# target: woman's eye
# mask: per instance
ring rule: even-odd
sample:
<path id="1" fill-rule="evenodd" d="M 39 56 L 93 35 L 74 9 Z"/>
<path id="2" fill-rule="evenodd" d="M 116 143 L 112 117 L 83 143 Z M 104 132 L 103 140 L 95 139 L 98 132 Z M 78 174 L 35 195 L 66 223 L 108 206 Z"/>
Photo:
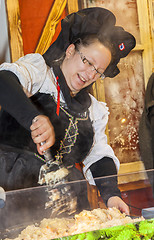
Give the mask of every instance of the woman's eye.
<path id="1" fill-rule="evenodd" d="M 83 58 L 83 62 L 84 64 L 88 63 L 87 59 L 85 58 Z"/>

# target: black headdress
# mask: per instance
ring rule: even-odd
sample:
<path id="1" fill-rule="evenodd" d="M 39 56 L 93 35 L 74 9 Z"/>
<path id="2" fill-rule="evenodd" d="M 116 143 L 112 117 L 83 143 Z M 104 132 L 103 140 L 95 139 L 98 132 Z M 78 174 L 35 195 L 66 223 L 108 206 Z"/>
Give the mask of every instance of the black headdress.
<path id="1" fill-rule="evenodd" d="M 44 54 L 43 56 L 46 62 L 50 66 L 52 66 L 53 60 L 59 59 L 63 54 L 69 45 L 75 42 L 78 38 L 82 39 L 86 35 L 92 34 L 96 34 L 96 36 L 101 34 L 101 32 L 105 32 L 106 35 L 110 40 L 116 52 L 116 58 L 111 63 L 108 67 L 104 73 L 106 77 L 114 77 L 120 72 L 117 65 L 121 58 L 126 57 L 130 51 L 134 48 L 136 43 L 135 39 L 132 34 L 128 33 L 121 27 L 115 26 L 116 19 L 113 13 L 106 9 L 98 7 L 90 8 L 83 9 L 69 15 L 62 20 L 61 25 L 61 31 L 57 39 L 49 48 Z"/>

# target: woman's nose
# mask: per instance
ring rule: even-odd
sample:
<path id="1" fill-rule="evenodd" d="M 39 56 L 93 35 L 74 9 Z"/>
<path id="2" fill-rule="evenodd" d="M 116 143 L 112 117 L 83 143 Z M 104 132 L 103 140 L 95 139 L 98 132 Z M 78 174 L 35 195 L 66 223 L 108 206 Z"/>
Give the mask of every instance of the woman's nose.
<path id="1" fill-rule="evenodd" d="M 90 68 L 89 67 L 86 71 L 86 73 L 89 79 L 94 79 L 96 75 L 96 71 L 94 69 Z"/>

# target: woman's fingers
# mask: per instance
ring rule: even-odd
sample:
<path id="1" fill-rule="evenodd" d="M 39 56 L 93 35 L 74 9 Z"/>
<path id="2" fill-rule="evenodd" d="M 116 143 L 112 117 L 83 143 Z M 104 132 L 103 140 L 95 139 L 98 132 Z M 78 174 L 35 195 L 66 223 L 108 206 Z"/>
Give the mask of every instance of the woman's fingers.
<path id="1" fill-rule="evenodd" d="M 31 130 L 31 135 L 34 142 L 35 143 L 37 144 L 37 148 L 39 153 L 43 154 L 43 150 L 44 151 L 50 147 L 55 143 L 55 134 L 53 126 L 50 121 L 49 118 L 43 115 L 39 115 L 34 119 L 32 124 L 30 128 Z M 41 143 L 44 143 L 42 146 Z"/>
<path id="2" fill-rule="evenodd" d="M 127 215 L 129 215 L 129 208 L 127 204 L 119 197 L 118 196 L 114 196 L 109 198 L 107 203 L 107 207 L 111 207 L 109 208 L 115 207 L 121 211 L 122 212 L 126 214 Z"/>

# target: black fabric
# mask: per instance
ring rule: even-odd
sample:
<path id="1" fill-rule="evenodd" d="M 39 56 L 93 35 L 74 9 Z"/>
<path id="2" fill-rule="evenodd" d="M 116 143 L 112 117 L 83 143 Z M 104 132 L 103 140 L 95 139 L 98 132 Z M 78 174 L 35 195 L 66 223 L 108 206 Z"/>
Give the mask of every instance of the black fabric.
<path id="1" fill-rule="evenodd" d="M 111 176 L 113 175 L 117 175 L 117 172 L 115 164 L 112 159 L 108 157 L 105 157 L 90 166 L 90 169 L 94 178 L 106 177 L 107 178 L 95 179 L 95 181 L 96 185 L 106 205 L 108 200 L 111 196 L 117 196 L 121 197 L 121 194 L 119 189 L 118 188 L 117 180 L 117 176 Z"/>
<path id="2" fill-rule="evenodd" d="M 111 62 L 107 68 L 104 72 L 104 75 L 107 77 L 113 78 L 114 77 L 120 72 L 118 67 L 117 66 L 118 62 L 119 64 L 120 59 L 126 57 L 129 53 L 135 46 L 136 45 L 136 41 L 134 37 L 129 32 L 125 31 L 122 27 L 117 26 L 113 26 L 109 28 L 108 28 L 105 33 L 102 34 L 106 35 L 106 38 L 110 39 L 110 43 L 111 41 L 114 47 L 114 51 L 116 52 L 116 58 L 113 60 Z"/>
<path id="3" fill-rule="evenodd" d="M 130 51 L 135 47 L 136 41 L 133 35 L 127 32 L 121 27 L 115 26 L 116 19 L 113 13 L 106 9 L 98 7 L 92 8 L 86 8 L 78 11 L 78 12 L 70 14 L 66 18 L 62 20 L 61 25 L 61 31 L 57 39 L 49 48 L 43 55 L 44 59 L 51 68 L 53 60 L 59 59 L 64 53 L 69 45 L 75 42 L 78 38 L 83 39 L 85 35 L 89 35 L 93 34 L 101 40 L 101 36 L 105 36 L 110 41 L 113 46 L 116 53 L 116 57 L 110 64 L 104 73 L 106 77 L 112 77 L 116 76 L 120 72 L 117 65 L 121 58 L 127 56 Z"/>
<path id="4" fill-rule="evenodd" d="M 45 164 L 41 160 L 36 157 L 35 157 L 33 153 L 22 151 L 24 152 L 18 151 L 18 149 L 0 145 L 0 186 L 3 187 L 5 191 L 15 190 L 17 189 L 33 187 L 40 185 L 38 183 L 39 170 L 42 164 Z"/>
<path id="5" fill-rule="evenodd" d="M 34 156 L 34 152 L 37 153 L 36 146 L 33 142 L 30 135 L 29 131 L 25 129 L 9 115 L 5 112 L 2 113 L 4 117 L 0 118 L 0 149 L 3 150 L 0 154 L 0 175 L 1 173 L 0 181 L 0 185 L 3 185 L 5 189 L 10 190 L 16 188 L 29 187 L 37 185 L 38 169 L 39 171 L 40 166 L 45 163 L 38 158 Z M 55 144 L 50 148 L 52 155 L 55 156 L 60 147 L 60 143 L 64 138 L 65 134 L 70 122 L 70 116 L 66 115 L 64 111 L 60 110 L 59 116 L 56 115 L 56 104 L 51 95 L 47 94 L 42 94 L 38 93 L 31 97 L 31 100 L 40 113 L 47 115 L 52 123 L 54 127 L 55 132 L 56 140 Z M 66 152 L 63 156 L 63 162 L 65 166 L 73 165 L 74 167 L 76 162 L 81 162 L 87 155 L 92 145 L 93 141 L 93 131 L 91 122 L 89 117 L 85 120 L 78 120 L 78 133 L 76 141 L 70 152 Z M 70 178 L 73 182 L 75 174 L 72 174 Z M 8 150 L 9 145 L 14 147 Z M 72 117 L 72 121 L 74 121 L 76 117 Z M 19 182 L 16 180 L 18 178 Z M 71 111 L 68 112 L 71 114 Z M 25 180 L 23 181 L 23 177 Z"/>
<path id="6" fill-rule="evenodd" d="M 38 111 L 27 97 L 23 91 L 21 85 L 19 84 L 17 76 L 13 73 L 13 72 L 5 70 L 1 70 L 3 71 L 0 71 L 0 104 L 2 108 L 1 113 L 1 115 L 3 110 L 4 110 L 14 117 L 22 126 L 28 130 L 30 130 L 30 127 L 32 123 L 32 119 L 36 116 L 40 114 L 40 112 Z"/>
<path id="7" fill-rule="evenodd" d="M 80 10 L 65 17 L 61 22 L 61 29 L 62 29 L 57 39 L 49 48 L 43 55 L 45 59 L 47 64 L 50 66 L 52 65 L 52 61 L 60 58 L 60 57 L 65 51 L 70 44 L 74 42 L 79 38 L 81 38 L 89 34 L 96 34 L 99 30 L 101 25 L 102 28 L 111 25 L 115 25 L 116 20 L 114 15 L 109 10 L 101 8 L 86 8 L 81 10 Z"/>
<path id="8" fill-rule="evenodd" d="M 151 140 L 153 155 L 153 169 L 154 167 L 154 105 L 152 108 L 149 116 L 150 116 L 151 131 L 152 140 L 151 138 Z"/>
<path id="9" fill-rule="evenodd" d="M 55 102 L 52 97 L 48 94 L 43 94 L 39 93 L 34 96 L 33 97 L 32 99 L 34 103 L 41 112 L 47 116 L 48 116 L 52 123 L 55 131 L 56 140 L 55 144 L 51 147 L 52 155 L 54 156 L 59 149 L 59 147 L 61 140 L 63 140 L 67 129 L 70 123 L 70 116 L 65 113 L 64 111 L 67 111 L 72 117 L 72 121 L 74 122 L 76 118 L 76 113 L 73 112 L 67 109 L 62 110 L 60 108 L 60 112 L 58 117 L 56 113 L 56 108 L 57 106 Z M 78 129 L 78 133 L 77 138 L 75 144 L 71 147 L 71 151 L 69 154 L 65 154 L 63 158 L 63 163 L 67 165 L 75 164 L 75 162 L 80 162 L 85 158 L 89 151 L 92 145 L 93 141 L 93 130 L 91 121 L 88 115 L 87 114 L 87 119 L 85 120 L 84 121 L 85 117 L 82 117 L 78 118 L 78 124 L 77 122 Z"/>
<path id="10" fill-rule="evenodd" d="M 54 128 L 55 132 L 56 140 L 54 145 L 50 148 L 53 156 L 55 156 L 60 147 L 60 143 L 63 139 L 68 128 L 70 121 L 70 116 L 65 114 L 65 112 L 61 110 L 59 116 L 57 116 L 56 111 L 56 104 L 51 95 L 38 93 L 31 97 L 31 100 L 38 111 L 42 114 L 48 116 Z M 21 126 L 15 119 L 5 112 L 2 112 L 2 116 L 0 119 L 0 143 L 3 144 L 32 152 L 37 152 L 36 147 L 31 138 L 30 132 Z M 93 130 L 91 122 L 87 114 L 87 119 L 82 118 L 78 119 L 78 132 L 77 139 L 74 146 L 73 145 L 71 149 L 71 153 L 65 155 L 63 161 L 65 165 L 75 164 L 75 162 L 81 162 L 88 153 L 92 145 L 93 141 Z M 74 121 L 76 117 L 72 117 L 72 121 Z M 69 111 L 70 115 L 73 112 Z"/>
<path id="11" fill-rule="evenodd" d="M 148 82 L 145 94 L 145 102 L 143 112 L 141 116 L 140 122 L 139 125 L 139 143 L 141 159 L 144 163 L 145 167 L 145 169 L 154 169 L 154 72 L 150 77 Z M 153 197 L 154 195 L 154 174 L 153 174 L 150 172 L 148 172 L 148 176 L 152 187 L 153 189 Z"/>
<path id="12" fill-rule="evenodd" d="M 146 90 L 145 95 L 145 102 L 143 112 L 140 120 L 139 131 L 139 142 L 140 148 L 141 158 L 145 165 L 146 169 L 153 169 L 154 167 L 154 152 L 153 154 L 154 148 L 154 144 L 153 140 L 154 136 L 154 72 L 149 79 Z"/>
<path id="13" fill-rule="evenodd" d="M 84 89 L 79 92 L 75 97 L 73 97 L 70 95 L 70 91 L 67 85 L 66 81 L 62 72 L 59 66 L 57 65 L 53 65 L 53 70 L 56 76 L 58 76 L 58 80 L 60 87 L 61 90 L 65 98 L 66 103 L 69 109 L 75 114 L 80 115 L 80 113 L 83 113 L 87 111 L 91 104 L 91 100 L 89 95 L 87 91 L 87 90 Z"/>

